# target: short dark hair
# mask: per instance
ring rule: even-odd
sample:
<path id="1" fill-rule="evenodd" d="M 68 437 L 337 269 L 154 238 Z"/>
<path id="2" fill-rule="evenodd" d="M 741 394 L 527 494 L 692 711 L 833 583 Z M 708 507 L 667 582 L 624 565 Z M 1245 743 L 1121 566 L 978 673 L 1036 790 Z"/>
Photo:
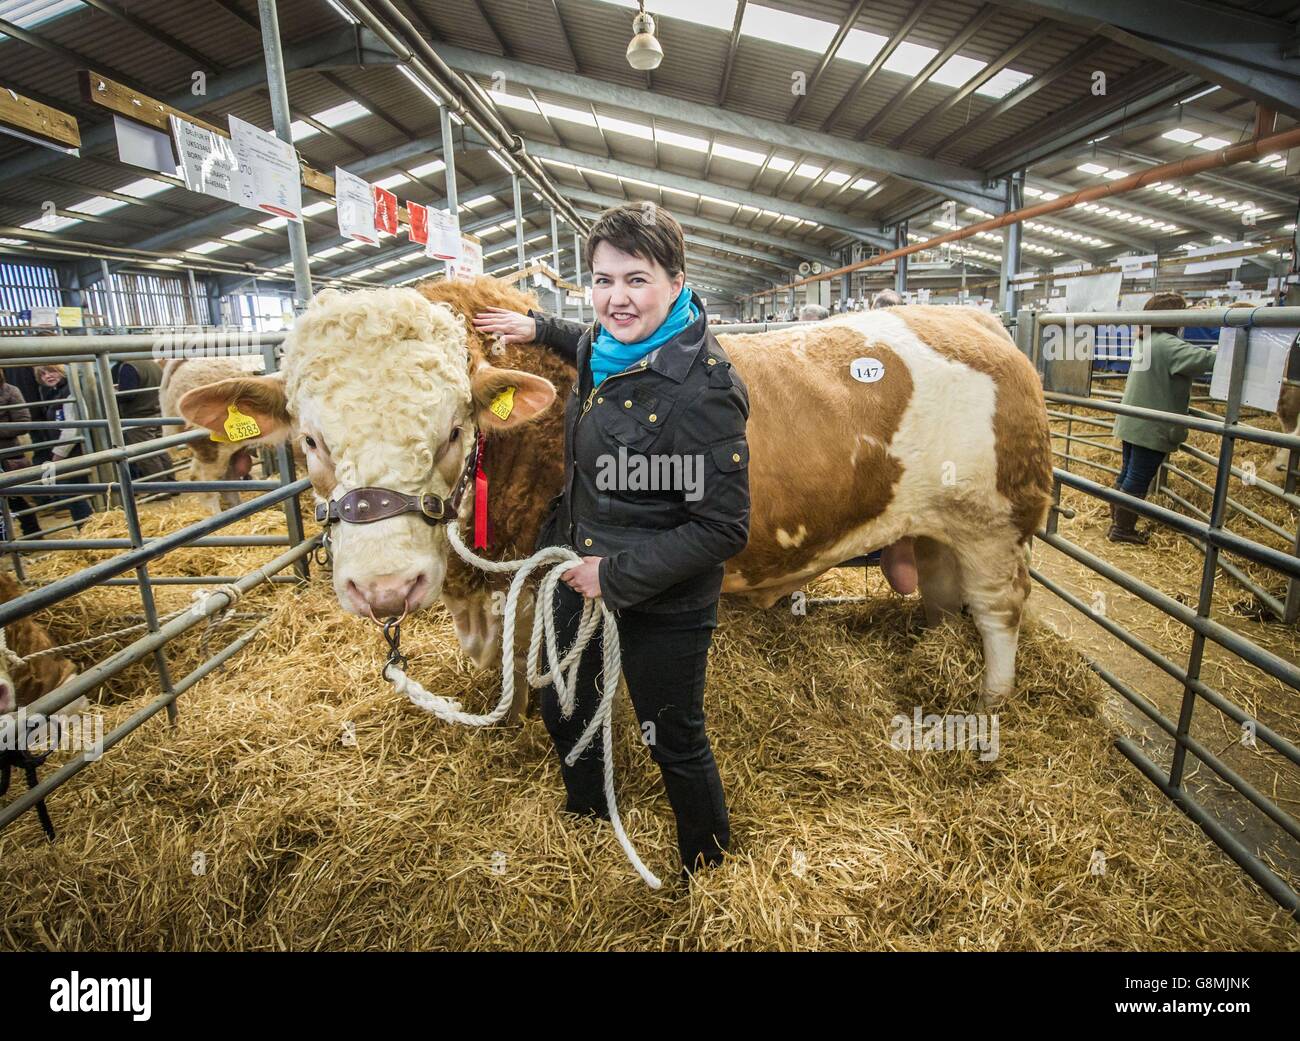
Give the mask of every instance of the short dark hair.
<path id="1" fill-rule="evenodd" d="M 1186 300 L 1182 294 L 1170 291 L 1155 293 L 1144 305 L 1144 311 L 1163 310 L 1187 310 Z M 1151 326 L 1153 332 L 1167 332 L 1176 333 L 1181 326 Z"/>
<path id="2" fill-rule="evenodd" d="M 588 270 L 592 270 L 595 249 L 603 241 L 620 251 L 659 263 L 672 278 L 685 270 L 685 243 L 682 228 L 668 211 L 649 201 L 623 203 L 605 210 L 595 222 L 585 242 L 584 257 Z"/>

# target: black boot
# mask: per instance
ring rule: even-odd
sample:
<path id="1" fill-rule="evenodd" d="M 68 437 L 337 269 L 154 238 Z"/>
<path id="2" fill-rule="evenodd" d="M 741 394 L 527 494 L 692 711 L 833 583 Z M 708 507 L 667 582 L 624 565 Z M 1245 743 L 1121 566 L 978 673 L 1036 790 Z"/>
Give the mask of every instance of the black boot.
<path id="1" fill-rule="evenodd" d="M 1116 504 L 1112 504 L 1112 512 L 1113 522 L 1107 537 L 1113 542 L 1147 546 L 1149 539 L 1149 533 L 1138 530 L 1136 526 L 1137 516 L 1135 511 Z"/>

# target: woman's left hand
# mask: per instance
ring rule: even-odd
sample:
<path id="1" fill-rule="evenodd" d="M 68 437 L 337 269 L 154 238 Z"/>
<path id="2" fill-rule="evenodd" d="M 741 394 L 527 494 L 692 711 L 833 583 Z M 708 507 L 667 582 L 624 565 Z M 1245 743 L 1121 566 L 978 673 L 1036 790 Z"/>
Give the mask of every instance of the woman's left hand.
<path id="1" fill-rule="evenodd" d="M 595 598 L 601 595 L 599 576 L 599 564 L 603 558 L 596 556 L 585 556 L 582 564 L 565 572 L 561 579 L 572 589 L 587 598 Z"/>

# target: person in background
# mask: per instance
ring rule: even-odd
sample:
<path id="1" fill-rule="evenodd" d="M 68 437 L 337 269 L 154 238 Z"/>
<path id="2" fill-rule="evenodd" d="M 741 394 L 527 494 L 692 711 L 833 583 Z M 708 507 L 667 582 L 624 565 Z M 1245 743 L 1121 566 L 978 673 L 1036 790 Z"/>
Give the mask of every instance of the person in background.
<path id="1" fill-rule="evenodd" d="M 891 289 L 884 289 L 877 293 L 872 301 L 871 308 L 874 309 L 885 308 L 902 305 L 903 301 L 900 295 L 895 291 Z"/>
<path id="2" fill-rule="evenodd" d="M 40 386 L 40 400 L 45 406 L 38 412 L 33 408 L 34 417 L 40 421 L 55 422 L 72 422 L 82 418 L 75 400 L 62 401 L 73 396 L 64 366 L 60 364 L 36 365 L 36 376 Z M 35 447 L 32 458 L 35 463 L 59 462 L 82 453 L 81 428 L 70 428 L 62 431 L 40 431 L 38 441 L 49 442 L 75 440 L 62 444 L 40 444 Z M 86 499 L 79 498 L 65 507 L 79 528 L 92 512 L 90 504 Z M 58 484 L 88 483 L 87 474 L 70 475 L 61 473 L 58 477 Z M 72 493 L 65 491 L 44 498 L 66 498 Z"/>
<path id="3" fill-rule="evenodd" d="M 1178 326 L 1152 326 L 1134 345 L 1132 362 L 1121 403 L 1126 405 L 1184 415 L 1188 413 L 1193 378 L 1213 371 L 1217 351 L 1192 345 L 1180 338 Z M 1130 495 L 1144 500 L 1162 463 L 1186 438 L 1189 430 L 1176 422 L 1120 415 L 1115 422 L 1114 435 L 1122 441 L 1122 468 L 1115 486 Z M 1150 535 L 1136 528 L 1136 511 L 1112 504 L 1109 540 L 1115 542 L 1145 545 Z M 1153 295 L 1143 308 L 1148 311 L 1186 309 L 1185 299 L 1178 293 L 1164 292 Z"/>
<path id="4" fill-rule="evenodd" d="M 162 367 L 151 359 L 115 362 L 112 372 L 116 384 L 118 413 L 123 420 L 134 420 L 160 417 L 159 390 L 162 378 Z M 166 451 L 157 454 L 131 460 L 130 468 L 132 479 L 143 479 L 157 475 L 171 468 L 172 462 Z M 130 446 L 161 437 L 161 426 L 124 425 L 123 432 L 125 443 Z"/>
<path id="5" fill-rule="evenodd" d="M 829 317 L 829 312 L 827 308 L 816 304 L 804 304 L 799 313 L 798 321 L 803 322 L 813 322 L 823 320 Z"/>
<path id="6" fill-rule="evenodd" d="M 19 387 L 7 381 L 4 373 L 0 371 L 0 405 L 9 406 L 0 411 L 0 423 L 32 423 L 31 410 L 25 407 L 26 400 Z M 5 472 L 22 469 L 30 465 L 27 454 L 17 451 L 20 447 L 20 433 L 0 433 L 0 470 Z M 41 530 L 38 519 L 33 515 L 25 514 L 18 519 L 23 535 L 39 538 Z M 10 514 L 30 508 L 30 503 L 20 496 L 5 495 Z M 10 533 L 4 530 L 4 539 L 10 538 Z"/>

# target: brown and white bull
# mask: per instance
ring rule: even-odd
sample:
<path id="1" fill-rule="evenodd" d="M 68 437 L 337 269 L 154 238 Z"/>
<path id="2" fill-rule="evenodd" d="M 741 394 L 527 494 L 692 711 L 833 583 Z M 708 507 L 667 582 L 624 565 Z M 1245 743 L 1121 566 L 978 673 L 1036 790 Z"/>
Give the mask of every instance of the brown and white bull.
<path id="1" fill-rule="evenodd" d="M 197 388 L 224 380 L 248 375 L 262 366 L 259 358 L 181 358 L 164 362 L 159 392 L 160 411 L 162 416 L 173 417 L 181 415 L 179 403 L 186 393 Z M 191 463 L 186 479 L 192 481 L 242 480 L 248 476 L 254 463 L 254 451 L 247 444 L 199 440 L 190 443 Z M 205 503 L 213 512 L 239 504 L 239 492 L 228 491 L 219 493 L 200 493 Z"/>
<path id="2" fill-rule="evenodd" d="M 983 705 L 993 707 L 1013 691 L 1019 626 L 1030 587 L 1026 549 L 1049 504 L 1051 476 L 1047 418 L 1038 378 L 994 317 L 959 307 L 905 307 L 846 315 L 800 329 L 718 337 L 749 389 L 751 528 L 747 548 L 727 563 L 724 592 L 744 594 L 769 606 L 838 563 L 912 535 L 915 539 L 920 588 L 931 621 L 968 607 L 984 643 Z M 285 346 L 283 378 L 239 378 L 192 391 L 181 401 L 181 413 L 197 424 L 218 430 L 230 404 L 255 418 L 268 437 L 302 436 L 316 495 L 330 501 L 362 485 L 446 497 L 464 468 L 475 427 L 485 432 L 492 540 L 487 555 L 503 559 L 529 554 L 546 505 L 563 483 L 562 409 L 551 404 L 573 392 L 574 370 L 538 345 L 491 346 L 471 332 L 467 317 L 490 305 L 525 310 L 534 300 L 489 278 L 408 288 L 320 294 L 296 324 Z M 496 654 L 499 620 L 490 607 L 494 581 L 451 557 L 444 529 L 409 513 L 368 524 L 341 524 L 334 529 L 335 590 L 344 608 L 378 616 L 426 607 L 439 595 L 449 605 L 463 648 L 483 664 Z M 504 423 L 486 409 L 500 388 L 516 386 L 514 411 Z M 472 503 L 461 509 L 462 529 L 469 532 Z"/>

